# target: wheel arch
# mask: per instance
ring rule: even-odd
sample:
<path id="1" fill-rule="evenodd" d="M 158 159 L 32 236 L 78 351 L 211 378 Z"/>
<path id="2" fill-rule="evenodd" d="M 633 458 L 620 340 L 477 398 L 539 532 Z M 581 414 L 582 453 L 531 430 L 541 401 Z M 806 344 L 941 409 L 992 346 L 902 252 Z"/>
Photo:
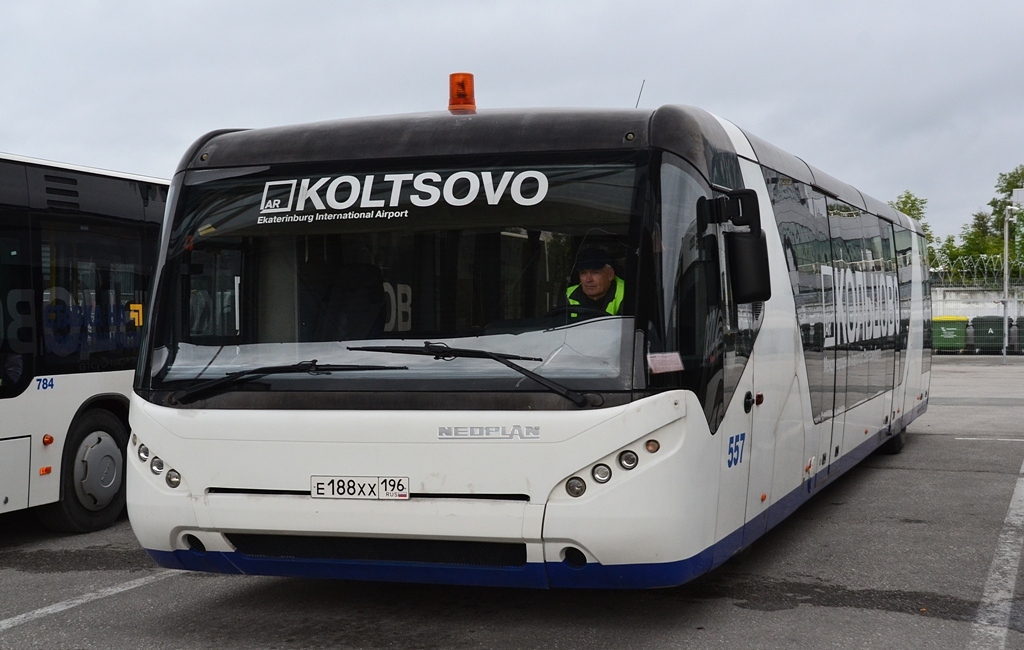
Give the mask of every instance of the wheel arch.
<path id="1" fill-rule="evenodd" d="M 94 395 L 80 405 L 70 422 L 64 436 L 64 446 L 62 456 L 62 473 L 64 469 L 63 464 L 72 461 L 68 446 L 72 437 L 71 433 L 86 414 L 95 410 L 102 410 L 111 413 L 121 422 L 129 436 L 131 432 L 128 415 L 130 402 L 127 397 L 119 393 L 110 393 Z M 61 481 L 59 496 L 60 501 L 65 498 L 65 484 Z"/>
<path id="2" fill-rule="evenodd" d="M 130 432 L 128 413 L 129 413 L 129 399 L 120 393 L 94 395 L 80 405 L 69 425 L 67 434 L 73 429 L 84 414 L 91 410 L 107 410 L 120 419 L 126 430 Z"/>

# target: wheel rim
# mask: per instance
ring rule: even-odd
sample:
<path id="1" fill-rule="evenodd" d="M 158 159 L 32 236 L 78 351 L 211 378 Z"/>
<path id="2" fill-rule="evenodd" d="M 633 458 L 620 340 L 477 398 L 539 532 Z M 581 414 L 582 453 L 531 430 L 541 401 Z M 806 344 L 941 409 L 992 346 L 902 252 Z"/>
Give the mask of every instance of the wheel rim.
<path id="1" fill-rule="evenodd" d="M 96 431 L 86 436 L 76 452 L 74 470 L 74 484 L 78 501 L 86 508 L 93 511 L 99 511 L 106 507 L 119 492 L 123 465 L 123 456 L 115 439 L 106 432 Z"/>

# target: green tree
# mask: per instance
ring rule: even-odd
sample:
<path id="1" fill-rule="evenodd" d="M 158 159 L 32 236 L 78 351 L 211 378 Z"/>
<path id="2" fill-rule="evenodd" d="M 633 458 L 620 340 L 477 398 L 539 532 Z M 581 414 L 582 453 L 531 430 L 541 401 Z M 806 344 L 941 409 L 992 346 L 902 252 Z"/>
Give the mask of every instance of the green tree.
<path id="1" fill-rule="evenodd" d="M 995 187 L 997 194 L 989 203 L 993 211 L 993 226 L 1002 241 L 1003 223 L 1005 219 L 1006 207 L 1011 205 L 1012 194 L 1014 189 L 1024 188 L 1024 165 L 1020 165 L 1009 173 L 999 173 Z M 1024 257 L 1024 241 L 1019 232 L 1021 225 L 1022 213 L 1018 212 L 1016 221 L 1011 221 L 1009 228 L 1010 254 L 1011 259 Z M 1001 255 L 1002 249 L 1000 244 L 999 253 Z"/>
<path id="2" fill-rule="evenodd" d="M 961 236 L 962 243 L 960 247 L 960 254 L 964 256 L 975 255 L 985 255 L 989 254 L 1002 255 L 1002 230 L 996 230 L 993 215 L 984 211 L 978 211 L 972 215 L 972 221 L 962 227 Z"/>
<path id="3" fill-rule="evenodd" d="M 997 182 L 995 186 L 997 196 L 990 201 L 988 205 L 992 208 L 993 226 L 1001 238 L 1005 212 L 1005 208 L 1011 204 L 1012 193 L 1014 189 L 1024 188 L 1024 163 L 1007 173 L 1000 173 L 997 178 Z M 1013 233 L 1014 226 L 1011 222 L 1011 237 Z"/>
<path id="4" fill-rule="evenodd" d="M 939 248 L 939 256 L 950 262 L 954 261 L 963 255 L 961 248 L 956 243 L 954 235 L 948 235 Z"/>

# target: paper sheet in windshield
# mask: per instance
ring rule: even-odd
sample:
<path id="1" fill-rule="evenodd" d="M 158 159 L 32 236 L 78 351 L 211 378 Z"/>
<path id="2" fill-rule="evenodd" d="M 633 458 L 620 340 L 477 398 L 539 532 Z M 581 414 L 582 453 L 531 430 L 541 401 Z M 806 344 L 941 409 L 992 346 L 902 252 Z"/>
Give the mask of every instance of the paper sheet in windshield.
<path id="1" fill-rule="evenodd" d="M 682 371 L 684 370 L 683 362 L 678 352 L 668 352 L 664 353 L 647 353 L 648 364 L 652 373 L 657 374 Z"/>

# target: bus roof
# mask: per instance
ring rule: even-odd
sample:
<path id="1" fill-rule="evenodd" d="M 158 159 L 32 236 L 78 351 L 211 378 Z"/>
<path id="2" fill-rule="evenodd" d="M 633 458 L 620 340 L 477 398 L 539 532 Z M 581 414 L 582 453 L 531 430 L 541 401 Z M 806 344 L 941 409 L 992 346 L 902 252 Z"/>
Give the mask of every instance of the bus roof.
<path id="1" fill-rule="evenodd" d="M 724 129 L 709 113 L 692 107 L 668 106 L 654 110 L 549 109 L 523 110 L 484 110 L 474 113 L 439 112 L 343 119 L 307 124 L 251 130 L 215 131 L 199 139 L 183 158 L 178 170 L 293 163 L 523 153 L 587 151 L 640 151 L 654 146 L 672 151 L 693 163 L 711 182 L 728 187 L 740 178 L 727 178 L 713 171 L 723 163 L 713 158 L 732 158 L 736 174 L 735 153 Z"/>
<path id="2" fill-rule="evenodd" d="M 195 142 L 179 163 L 178 171 L 264 165 L 519 153 L 639 151 L 653 147 L 673 152 L 693 164 L 708 182 L 722 188 L 743 188 L 737 153 L 728 135 L 717 118 L 703 109 L 669 104 L 656 109 L 500 109 L 471 112 L 435 112 L 352 118 L 257 129 L 218 130 L 208 133 Z M 760 163 L 815 187 L 827 194 L 918 232 L 919 228 L 906 215 L 811 166 L 800 159 L 743 130 Z"/>
<path id="3" fill-rule="evenodd" d="M 93 174 L 108 177 L 113 177 L 167 186 L 170 182 L 166 179 L 136 174 L 107 170 L 72 164 L 64 163 L 0 152 L 0 161 L 6 161 L 38 166 L 62 169 L 76 172 Z"/>
<path id="4" fill-rule="evenodd" d="M 807 163 L 802 159 L 783 150 L 744 130 L 744 134 L 747 138 L 760 164 L 786 175 L 796 180 L 813 186 L 824 193 L 916 232 L 921 232 L 919 225 L 907 215 L 845 183 Z"/>

